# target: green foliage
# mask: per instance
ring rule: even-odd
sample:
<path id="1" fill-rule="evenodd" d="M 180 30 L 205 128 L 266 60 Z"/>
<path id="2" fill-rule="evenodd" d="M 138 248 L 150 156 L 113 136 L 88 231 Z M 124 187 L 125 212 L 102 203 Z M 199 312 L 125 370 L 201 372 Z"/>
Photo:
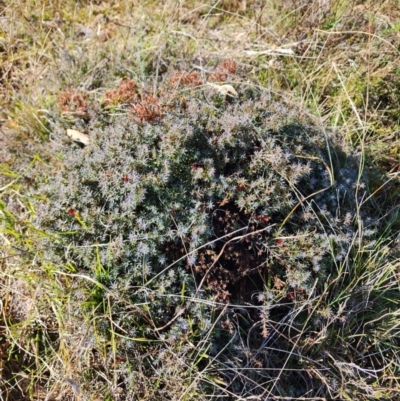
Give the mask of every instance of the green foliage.
<path id="1" fill-rule="evenodd" d="M 226 101 L 218 94 L 198 92 L 183 104 L 177 95 L 169 100 L 169 110 L 153 123 L 114 116 L 104 125 L 90 127 L 90 144 L 83 149 L 59 140 L 59 150 L 63 155 L 62 168 L 49 176 L 49 183 L 39 189 L 47 194 L 47 201 L 38 204 L 36 225 L 53 236 L 41 244 L 43 257 L 54 262 L 62 261 L 89 275 L 111 291 L 113 296 L 141 306 L 142 313 L 133 319 L 119 319 L 115 329 L 104 327 L 101 332 L 122 334 L 134 327 L 136 338 L 166 340 L 171 344 L 187 340 L 203 343 L 206 335 L 212 355 L 218 355 L 219 364 L 234 350 L 245 355 L 265 348 L 271 340 L 269 331 L 274 321 L 289 319 L 293 329 L 281 330 L 281 322 L 273 330 L 282 334 L 275 357 L 276 366 L 298 368 L 312 357 L 294 353 L 290 330 L 299 330 L 300 336 L 296 343 L 303 350 L 311 334 L 330 322 L 327 338 L 334 343 L 341 328 L 336 323 L 350 311 L 343 306 L 343 288 L 352 288 L 349 295 L 359 302 L 353 275 L 362 259 L 357 254 L 361 248 L 373 246 L 379 230 L 378 218 L 368 210 L 368 179 L 362 173 L 358 157 L 346 153 L 335 135 L 315 127 L 297 110 L 273 101 L 269 95 L 247 89 L 241 92 L 237 100 Z M 253 306 L 240 316 L 236 308 L 220 311 L 215 301 L 223 305 L 233 301 L 239 305 Z M 240 392 L 240 380 L 232 375 L 229 391 Z M 124 306 L 117 303 L 112 307 L 112 314 L 124 316 Z M 308 392 L 302 383 L 292 393 L 299 396 Z M 91 303 L 104 308 L 97 292 Z M 281 395 L 290 393 L 271 386 L 270 391 Z M 55 138 L 64 136 L 62 128 L 53 129 Z M 300 303 L 308 304 L 313 313 L 309 316 Z M 248 346 L 239 345 L 241 336 L 246 337 Z M 251 333 L 254 326 L 260 328 L 256 337 Z M 254 371 L 247 378 L 258 381 Z M 200 370 L 205 363 L 193 361 Z M 294 317 L 289 310 L 294 306 L 297 311 Z M 285 354 L 287 366 L 279 362 Z M 310 298 L 321 297 L 314 305 Z M 288 373 L 286 380 L 291 381 L 294 376 Z"/>

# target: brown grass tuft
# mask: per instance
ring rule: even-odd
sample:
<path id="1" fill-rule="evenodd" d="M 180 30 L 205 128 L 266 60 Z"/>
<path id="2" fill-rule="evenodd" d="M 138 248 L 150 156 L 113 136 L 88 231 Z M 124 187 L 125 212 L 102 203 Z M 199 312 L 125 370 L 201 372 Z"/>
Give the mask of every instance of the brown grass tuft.
<path id="1" fill-rule="evenodd" d="M 130 109 L 132 115 L 141 121 L 153 122 L 161 117 L 162 113 L 161 106 L 158 101 L 154 96 L 150 95 L 144 94 L 141 101 L 133 105 Z"/>
<path id="2" fill-rule="evenodd" d="M 223 60 L 218 66 L 217 70 L 222 71 L 220 72 L 224 71 L 231 74 L 235 74 L 237 71 L 237 62 L 231 59 L 225 59 L 227 60 Z"/>
<path id="3" fill-rule="evenodd" d="M 76 117 L 85 118 L 89 117 L 89 101 L 87 93 L 80 92 L 74 89 L 68 89 L 62 92 L 61 92 L 58 98 L 58 104 L 62 112 L 70 114 Z"/>
<path id="4" fill-rule="evenodd" d="M 128 78 L 124 78 L 121 82 L 118 88 L 106 92 L 104 101 L 103 106 L 126 104 L 135 102 L 138 98 L 137 86 L 135 82 Z"/>
<path id="5" fill-rule="evenodd" d="M 215 72 L 210 74 L 208 78 L 208 81 L 213 82 L 223 82 L 227 81 L 229 75 L 224 72 L 217 71 Z"/>
<path id="6" fill-rule="evenodd" d="M 177 86 L 181 85 L 186 86 L 198 86 L 203 84 L 203 81 L 201 77 L 199 72 L 196 71 L 189 73 L 185 71 L 178 71 L 173 74 L 169 81 L 170 86 Z"/>

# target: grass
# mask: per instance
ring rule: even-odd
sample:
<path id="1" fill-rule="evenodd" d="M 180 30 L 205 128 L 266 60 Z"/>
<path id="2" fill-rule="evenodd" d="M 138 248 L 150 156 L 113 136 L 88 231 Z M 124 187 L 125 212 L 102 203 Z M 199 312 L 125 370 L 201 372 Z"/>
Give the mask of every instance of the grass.
<path id="1" fill-rule="evenodd" d="M 0 224 L 1 257 L 0 324 L 0 398 L 6 400 L 204 400 L 208 399 L 249 400 L 400 399 L 399 266 L 398 212 L 400 60 L 398 45 L 400 15 L 397 0 L 358 2 L 354 0 L 306 1 L 240 1 L 146 1 L 105 3 L 84 1 L 11 0 L 0 6 L 0 83 Z M 86 126 L 75 110 L 60 114 L 60 96 L 69 89 L 85 96 L 88 115 L 95 115 L 109 90 L 117 88 L 121 78 L 129 77 L 153 95 L 173 71 L 197 71 L 203 76 L 223 59 L 234 59 L 245 79 L 279 99 L 299 106 L 317 123 L 339 131 L 349 150 L 362 155 L 362 167 L 374 177 L 371 190 L 374 213 L 386 226 L 377 242 L 366 244 L 360 241 L 362 226 L 351 240 L 351 251 L 337 264 L 337 275 L 324 282 L 322 296 L 301 298 L 285 292 L 284 283 L 270 283 L 271 299 L 261 299 L 257 311 L 264 317 L 253 324 L 254 307 L 236 302 L 225 304 L 195 296 L 188 299 L 184 287 L 180 294 L 158 291 L 167 300 L 180 295 L 181 304 L 212 312 L 212 320 L 202 333 L 194 324 L 175 342 L 163 337 L 148 306 L 159 293 L 148 293 L 148 303 L 135 304 L 129 298 L 130 284 L 120 280 L 109 286 L 100 262 L 96 267 L 96 278 L 77 271 L 73 266 L 59 266 L 43 258 L 38 244 L 48 235 L 34 227 L 38 187 L 44 184 L 54 169 L 62 169 L 62 157 L 51 147 L 56 135 L 51 128 L 54 117 L 60 115 L 59 126 L 85 131 Z M 218 338 L 219 349 L 208 349 L 209 338 Z M 176 310 L 166 325 L 172 326 L 182 312 Z M 124 109 L 117 106 L 107 111 L 124 117 Z M 248 351 L 233 353 L 231 345 Z"/>

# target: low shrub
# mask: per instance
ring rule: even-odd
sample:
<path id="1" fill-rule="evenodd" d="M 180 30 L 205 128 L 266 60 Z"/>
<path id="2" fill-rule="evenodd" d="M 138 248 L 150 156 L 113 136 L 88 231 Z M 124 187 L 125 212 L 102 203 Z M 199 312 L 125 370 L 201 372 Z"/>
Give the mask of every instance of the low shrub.
<path id="1" fill-rule="evenodd" d="M 380 238 L 379 216 L 371 210 L 368 177 L 362 172 L 362 158 L 347 151 L 338 135 L 316 126 L 303 112 L 273 99 L 268 93 L 244 86 L 236 97 L 226 94 L 215 85 L 192 89 L 184 98 L 174 89 L 159 99 L 157 117 L 149 119 L 117 115 L 89 123 L 90 145 L 81 148 L 66 141 L 63 128 L 55 124 L 53 132 L 62 166 L 40 188 L 40 195 L 46 194 L 46 201 L 38 202 L 36 226 L 50 234 L 40 244 L 43 259 L 91 277 L 101 284 L 91 295 L 90 304 L 98 306 L 109 294 L 113 295 L 115 327 L 102 323 L 98 329 L 107 337 L 114 331 L 121 337 L 120 348 L 133 355 L 137 338 L 168 344 L 168 352 L 159 345 L 157 361 L 147 367 L 160 365 L 158 375 L 163 369 L 160 360 L 176 345 L 187 360 L 182 362 L 182 372 L 202 372 L 200 391 L 216 395 L 245 396 L 307 396 L 350 394 L 356 380 L 350 383 L 336 362 L 344 360 L 365 370 L 377 369 L 383 361 L 378 357 L 348 358 L 343 344 L 360 333 L 366 334 L 365 319 L 352 326 L 368 301 L 363 283 L 371 263 L 368 252 Z M 165 383 L 159 387 L 165 399 L 181 399 L 179 394 L 165 396 L 168 387 Z M 357 380 L 371 386 L 372 378 L 363 372 Z M 197 383 L 199 375 L 181 375 Z M 133 306 L 140 312 L 128 313 Z"/>

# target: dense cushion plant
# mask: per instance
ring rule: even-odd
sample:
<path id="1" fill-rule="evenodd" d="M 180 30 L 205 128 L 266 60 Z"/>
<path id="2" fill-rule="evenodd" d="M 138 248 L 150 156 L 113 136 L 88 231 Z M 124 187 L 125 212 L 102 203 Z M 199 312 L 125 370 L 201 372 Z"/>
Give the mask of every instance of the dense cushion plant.
<path id="1" fill-rule="evenodd" d="M 360 268 L 360 250 L 373 246 L 379 234 L 379 225 L 369 206 L 368 179 L 363 172 L 359 157 L 347 151 L 338 135 L 315 125 L 305 113 L 283 102 L 276 102 L 269 93 L 243 85 L 237 87 L 238 97 L 218 91 L 215 85 L 181 94 L 171 88 L 168 96 L 161 94 L 157 111 L 150 119 L 112 114 L 106 118 L 93 120 L 88 126 L 90 142 L 85 148 L 66 140 L 64 125 L 54 124 L 53 134 L 60 167 L 49 175 L 39 191 L 46 199 L 38 202 L 36 225 L 49 234 L 40 245 L 43 259 L 91 277 L 103 285 L 96 293 L 95 303 L 105 296 L 106 289 L 136 305 L 141 312 L 129 316 L 120 304 L 118 326 L 121 335 L 169 342 L 190 341 L 191 345 L 201 344 L 215 364 L 222 363 L 230 382 L 225 384 L 232 393 L 240 393 L 243 377 L 247 377 L 248 394 L 264 394 L 255 383 L 266 377 L 256 372 L 238 375 L 237 369 L 253 367 L 297 368 L 305 364 L 319 366 L 313 351 L 305 351 L 307 341 L 312 342 L 323 327 L 342 331 L 351 307 L 339 302 L 343 289 L 352 282 L 353 272 Z M 266 385 L 270 393 L 304 395 L 308 387 L 299 373 L 286 373 L 281 377 L 286 386 Z M 330 388 L 335 388 L 335 374 L 330 371 L 322 382 Z M 261 351 L 271 343 L 277 351 L 267 358 Z M 134 342 L 124 340 L 125 348 L 134 347 Z M 196 362 L 195 368 L 201 370 L 203 365 Z M 328 285 L 339 281 L 342 287 Z M 238 358 L 228 359 L 233 352 Z M 103 327 L 105 336 L 110 328 Z M 316 374 L 312 379 L 321 382 Z"/>

